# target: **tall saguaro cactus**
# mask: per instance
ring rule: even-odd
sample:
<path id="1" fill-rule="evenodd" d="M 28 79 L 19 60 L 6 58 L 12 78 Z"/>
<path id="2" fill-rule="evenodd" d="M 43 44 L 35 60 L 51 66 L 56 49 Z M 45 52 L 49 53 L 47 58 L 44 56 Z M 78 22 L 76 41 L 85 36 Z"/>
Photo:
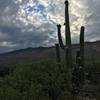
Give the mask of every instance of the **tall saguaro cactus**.
<path id="1" fill-rule="evenodd" d="M 57 25 L 58 33 L 58 38 L 59 44 L 62 50 L 64 50 L 65 54 L 65 63 L 67 70 L 67 75 L 69 87 L 70 89 L 74 88 L 72 86 L 72 80 L 71 82 L 72 78 L 72 73 L 73 73 L 72 71 L 73 67 L 75 67 L 73 63 L 72 58 L 72 50 L 71 35 L 70 28 L 69 13 L 69 4 L 67 0 L 65 2 L 65 25 L 64 23 L 65 27 L 65 42 L 64 44 L 62 39 L 61 32 L 61 25 L 59 24 Z M 86 27 L 82 26 L 80 32 L 80 49 L 78 53 L 78 57 L 75 58 L 77 58 L 77 62 L 76 66 L 78 70 L 80 70 L 79 72 L 82 71 L 79 69 L 82 67 L 83 69 L 84 65 L 84 32 L 85 28 Z M 57 44 L 56 46 L 56 53 L 58 56 L 56 57 L 59 57 L 60 54 L 59 49 Z M 77 71 L 74 71 L 74 74 L 73 75 L 77 75 L 76 72 Z M 75 68 L 74 68 L 74 70 L 77 70 Z M 84 76 L 82 73 L 83 77 L 84 79 Z M 79 74 L 78 72 L 78 76 Z"/>
<path id="2" fill-rule="evenodd" d="M 83 26 L 81 27 L 80 36 L 80 67 L 82 67 L 81 72 L 81 77 L 80 81 L 83 85 L 84 83 L 84 78 L 85 80 L 84 73 L 84 35 L 85 27 Z"/>
<path id="3" fill-rule="evenodd" d="M 67 0 L 65 2 L 65 45 L 63 42 L 61 34 L 61 25 L 59 24 L 57 25 L 58 31 L 58 38 L 61 49 L 63 49 L 65 52 L 65 65 L 67 69 L 66 68 L 67 72 L 68 83 L 71 90 L 71 75 L 72 61 L 72 54 L 71 41 L 70 25 L 69 18 L 69 12 L 68 8 L 69 4 Z"/>
<path id="4" fill-rule="evenodd" d="M 66 60 L 65 58 L 67 68 L 73 67 L 72 66 L 72 55 L 71 42 L 71 37 L 70 28 L 69 15 L 68 6 L 69 4 L 67 0 L 65 2 L 65 41 L 66 41 L 64 46 L 64 44 L 62 40 L 61 31 L 61 25 L 59 25 L 61 24 L 57 25 L 58 31 L 58 38 L 60 46 L 60 47 L 66 51 Z"/>
<path id="5" fill-rule="evenodd" d="M 72 55 L 71 42 L 71 37 L 70 28 L 69 15 L 69 11 L 68 7 L 69 9 L 69 4 L 67 0 L 65 2 L 65 35 L 66 47 L 66 51 L 67 49 L 66 54 L 67 52 L 66 57 L 67 62 L 66 65 L 69 69 L 70 68 L 72 67 Z"/>

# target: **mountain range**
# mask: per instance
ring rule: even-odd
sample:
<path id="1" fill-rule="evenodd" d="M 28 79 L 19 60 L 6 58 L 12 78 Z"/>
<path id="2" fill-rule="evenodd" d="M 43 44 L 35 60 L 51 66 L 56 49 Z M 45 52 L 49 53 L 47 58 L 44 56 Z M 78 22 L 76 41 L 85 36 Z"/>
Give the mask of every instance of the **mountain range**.
<path id="1" fill-rule="evenodd" d="M 51 46 L 53 47 L 43 47 L 33 48 L 29 48 L 17 50 L 14 51 L 1 54 L 0 55 L 0 64 L 8 64 L 13 63 L 11 64 L 15 63 L 27 61 L 32 60 L 30 61 L 34 61 L 42 59 L 56 59 L 56 57 L 55 46 Z M 86 62 L 90 61 L 91 62 L 95 61 L 98 62 L 96 61 L 100 62 L 100 41 L 95 41 L 97 42 L 85 42 L 85 60 Z M 77 51 L 79 50 L 79 45 L 77 44 L 73 44 L 72 46 L 72 50 L 73 58 L 75 58 L 76 52 Z M 64 56 L 64 51 L 60 49 L 61 55 Z"/>

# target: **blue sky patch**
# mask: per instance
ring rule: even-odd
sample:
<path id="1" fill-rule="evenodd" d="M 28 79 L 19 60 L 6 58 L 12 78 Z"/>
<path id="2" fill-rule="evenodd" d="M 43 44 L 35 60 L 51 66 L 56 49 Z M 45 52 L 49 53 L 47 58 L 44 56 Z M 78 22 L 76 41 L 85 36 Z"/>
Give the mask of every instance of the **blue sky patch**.
<path id="1" fill-rule="evenodd" d="M 34 6 L 34 10 L 37 12 L 42 12 L 46 9 L 45 8 L 42 4 L 37 4 Z"/>

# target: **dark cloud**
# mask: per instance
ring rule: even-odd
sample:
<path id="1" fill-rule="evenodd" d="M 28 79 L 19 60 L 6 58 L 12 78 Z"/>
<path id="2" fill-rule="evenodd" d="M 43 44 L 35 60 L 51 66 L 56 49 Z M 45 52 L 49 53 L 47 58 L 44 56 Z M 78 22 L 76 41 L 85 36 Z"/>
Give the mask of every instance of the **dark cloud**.
<path id="1" fill-rule="evenodd" d="M 54 31 L 51 29 L 50 30 L 48 26 L 50 26 L 50 25 L 47 24 L 47 27 L 46 25 L 42 25 L 39 30 L 38 28 L 36 29 L 32 28 L 30 31 L 28 30 L 23 31 L 23 29 L 18 27 L 10 26 L 4 26 L 0 27 L 0 31 L 2 35 L 2 36 L 1 38 L 0 41 L 1 43 L 8 42 L 7 47 L 12 48 L 10 49 L 14 48 L 21 49 L 19 48 L 34 47 L 43 46 L 44 44 L 46 45 L 50 46 L 48 45 L 52 44 L 50 42 L 57 41 L 56 40 L 56 39 L 52 37 L 52 38 L 49 37 L 53 36 Z M 47 41 L 48 39 L 48 43 L 50 43 L 50 44 L 46 44 L 45 44 Z M 5 34 L 6 38 L 3 38 L 2 37 L 5 37 L 4 36 Z M 51 26 L 52 27 L 52 24 Z M 47 29 L 49 30 L 46 30 Z M 9 44 L 10 43 L 12 44 Z M 3 48 L 3 45 L 2 46 Z M 5 48 L 5 45 L 4 46 Z"/>

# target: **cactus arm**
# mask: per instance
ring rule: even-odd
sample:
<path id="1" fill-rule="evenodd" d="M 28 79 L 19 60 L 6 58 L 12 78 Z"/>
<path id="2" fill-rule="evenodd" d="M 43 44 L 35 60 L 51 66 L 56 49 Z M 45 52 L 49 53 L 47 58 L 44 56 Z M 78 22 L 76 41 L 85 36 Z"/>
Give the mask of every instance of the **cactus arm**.
<path id="1" fill-rule="evenodd" d="M 62 40 L 61 31 L 61 25 L 59 25 L 61 24 L 57 25 L 58 33 L 58 37 L 59 43 L 61 48 L 64 49 L 65 47 Z"/>
<path id="2" fill-rule="evenodd" d="M 81 27 L 80 36 L 80 60 L 81 62 L 80 63 L 83 68 L 84 66 L 84 35 L 85 27 L 83 26 Z"/>

